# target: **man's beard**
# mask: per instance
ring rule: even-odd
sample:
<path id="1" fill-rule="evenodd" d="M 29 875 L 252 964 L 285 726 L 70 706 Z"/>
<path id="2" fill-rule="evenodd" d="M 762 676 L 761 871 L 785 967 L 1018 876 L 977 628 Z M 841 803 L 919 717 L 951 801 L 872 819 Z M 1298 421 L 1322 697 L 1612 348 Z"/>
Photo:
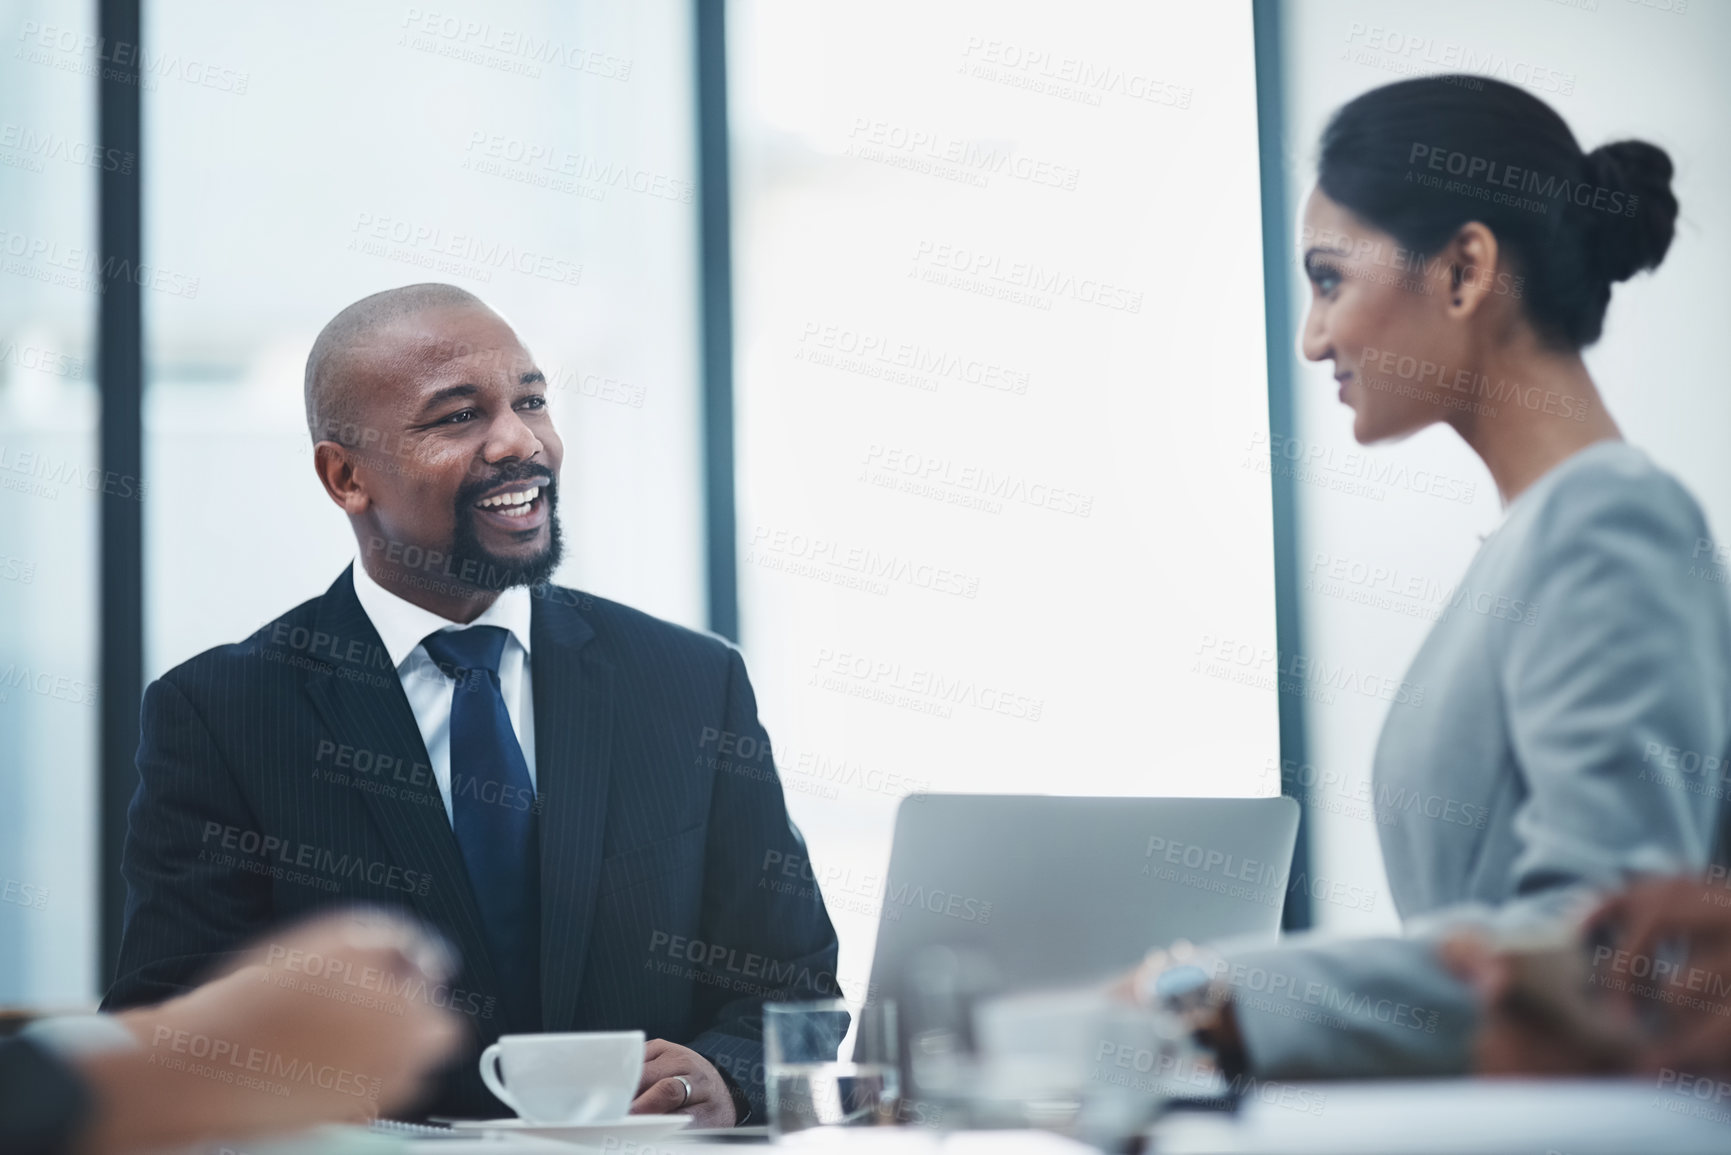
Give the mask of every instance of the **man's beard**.
<path id="1" fill-rule="evenodd" d="M 548 581 L 562 558 L 562 543 L 557 515 L 557 484 L 549 470 L 538 466 L 507 466 L 485 479 L 465 484 L 456 496 L 452 557 L 457 571 L 467 583 L 483 590 L 498 591 L 518 586 L 536 586 Z M 548 544 L 541 552 L 527 559 L 505 558 L 493 553 L 481 543 L 475 520 L 477 515 L 474 505 L 487 491 L 513 481 L 533 481 L 541 487 L 540 499 L 546 502 L 549 534 Z"/>

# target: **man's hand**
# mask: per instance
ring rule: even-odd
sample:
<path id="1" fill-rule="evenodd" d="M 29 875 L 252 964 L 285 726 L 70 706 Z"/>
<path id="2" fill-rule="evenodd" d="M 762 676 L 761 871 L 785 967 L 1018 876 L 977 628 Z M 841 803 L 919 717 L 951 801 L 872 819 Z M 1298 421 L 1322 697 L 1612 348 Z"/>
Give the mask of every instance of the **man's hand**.
<path id="1" fill-rule="evenodd" d="M 319 1123 L 363 1120 L 414 1100 L 431 1069 L 455 1048 L 462 1032 L 454 1016 L 435 1006 L 429 993 L 455 969 L 447 949 L 398 916 L 365 909 L 332 914 L 266 937 L 223 976 L 165 1003 L 116 1016 L 139 1041 L 139 1051 L 106 1053 L 79 1063 L 99 1098 L 99 1124 L 87 1149 L 97 1152 L 183 1145 L 191 1140 L 249 1136 L 296 1130 Z"/>
<path id="2" fill-rule="evenodd" d="M 658 1038 L 646 1044 L 645 1062 L 636 1097 L 630 1108 L 631 1114 L 654 1114 L 685 1113 L 693 1116 L 693 1128 L 727 1128 L 735 1125 L 736 1115 L 731 1093 L 718 1071 L 707 1059 L 689 1049 Z M 689 1082 L 690 1089 L 688 1098 L 685 1086 L 676 1075 Z"/>

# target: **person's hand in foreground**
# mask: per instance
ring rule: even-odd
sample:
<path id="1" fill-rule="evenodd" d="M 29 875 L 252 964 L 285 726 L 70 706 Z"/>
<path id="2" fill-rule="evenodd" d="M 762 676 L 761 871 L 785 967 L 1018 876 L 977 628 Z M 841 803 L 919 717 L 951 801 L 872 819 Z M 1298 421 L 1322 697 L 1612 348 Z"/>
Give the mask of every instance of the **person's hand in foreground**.
<path id="1" fill-rule="evenodd" d="M 645 1060 L 637 1095 L 630 1108 L 631 1114 L 690 1114 L 693 1128 L 725 1128 L 735 1126 L 736 1112 L 730 1090 L 715 1067 L 704 1057 L 689 1049 L 661 1039 L 651 1039 L 646 1045 Z M 689 1084 L 689 1095 L 681 1077 Z"/>
<path id="2" fill-rule="evenodd" d="M 166 1003 L 117 1015 L 140 1044 L 137 1051 L 96 1054 L 76 1061 L 97 1102 L 97 1116 L 82 1148 L 93 1155 L 184 1145 L 198 1140 L 246 1138 L 334 1122 L 360 1122 L 415 1100 L 429 1071 L 454 1050 L 461 1034 L 455 1017 L 435 1005 L 432 991 L 455 971 L 449 949 L 398 916 L 365 909 L 324 916 L 256 943 L 226 974 Z"/>
<path id="3" fill-rule="evenodd" d="M 1475 1044 L 1475 1069 L 1484 1074 L 1589 1074 L 1644 1071 L 1731 1072 L 1731 890 L 1689 877 L 1639 881 L 1605 901 L 1583 923 L 1581 944 L 1571 976 L 1534 955 L 1494 948 L 1483 936 L 1465 931 L 1442 944 L 1442 957 L 1452 971 L 1475 987 L 1481 1003 L 1481 1024 Z"/>
<path id="4" fill-rule="evenodd" d="M 1463 930 L 1443 942 L 1438 951 L 1448 968 L 1477 992 L 1480 1014 L 1473 1044 L 1473 1072 L 1490 1076 L 1607 1074 L 1634 1069 L 1638 1045 L 1623 1023 L 1615 1021 L 1608 1006 L 1600 1002 L 1569 1003 L 1567 1010 L 1547 998 L 1535 998 L 1533 955 L 1499 948 L 1478 932 Z M 1562 995 L 1571 982 L 1552 979 L 1539 984 L 1543 993 Z"/>
<path id="5" fill-rule="evenodd" d="M 1589 928 L 1616 928 L 1616 949 L 1595 951 L 1595 978 L 1624 1012 L 1650 1025 L 1652 1038 L 1639 1059 L 1642 1069 L 1731 1075 L 1731 887 L 1694 877 L 1642 880 L 1606 902 L 1589 920 Z"/>

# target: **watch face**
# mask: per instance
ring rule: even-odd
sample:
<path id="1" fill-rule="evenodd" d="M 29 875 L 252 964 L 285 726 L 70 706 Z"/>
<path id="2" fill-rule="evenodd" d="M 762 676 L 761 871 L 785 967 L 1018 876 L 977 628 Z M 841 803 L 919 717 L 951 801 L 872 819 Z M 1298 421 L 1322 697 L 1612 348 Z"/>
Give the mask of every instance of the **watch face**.
<path id="1" fill-rule="evenodd" d="M 1185 963 L 1172 966 L 1158 974 L 1154 979 L 1153 990 L 1156 997 L 1163 1001 L 1182 999 L 1199 993 L 1209 985 L 1211 977 L 1207 970 L 1194 964 Z"/>

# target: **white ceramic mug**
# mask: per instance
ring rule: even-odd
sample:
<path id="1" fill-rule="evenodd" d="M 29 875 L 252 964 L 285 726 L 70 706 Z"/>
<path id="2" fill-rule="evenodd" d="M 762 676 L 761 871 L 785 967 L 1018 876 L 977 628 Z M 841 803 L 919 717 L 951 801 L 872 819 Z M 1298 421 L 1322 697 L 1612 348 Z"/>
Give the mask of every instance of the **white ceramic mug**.
<path id="1" fill-rule="evenodd" d="M 485 1049 L 480 1058 L 480 1074 L 489 1090 L 523 1119 L 541 1123 L 580 1124 L 624 1118 L 636 1091 L 644 1062 L 645 1036 L 642 1031 L 506 1035 Z"/>

